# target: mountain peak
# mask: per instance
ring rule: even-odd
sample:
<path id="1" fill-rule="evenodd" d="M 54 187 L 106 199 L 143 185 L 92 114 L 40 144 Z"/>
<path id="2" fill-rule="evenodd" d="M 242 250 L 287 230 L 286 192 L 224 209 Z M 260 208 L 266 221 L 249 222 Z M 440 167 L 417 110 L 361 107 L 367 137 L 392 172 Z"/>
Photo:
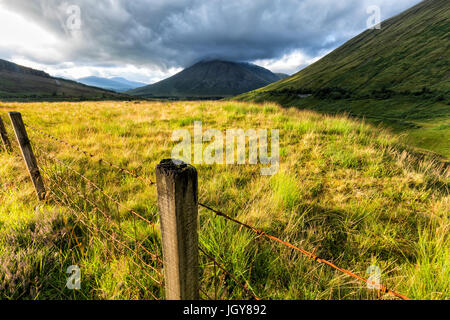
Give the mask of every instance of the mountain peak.
<path id="1" fill-rule="evenodd" d="M 128 93 L 143 97 L 174 98 L 218 98 L 229 97 L 259 88 L 280 80 L 279 76 L 264 68 L 250 63 L 242 62 L 236 62 L 218 59 L 204 59 L 189 67 L 177 74 L 169 78 L 155 84 L 129 91 Z"/>
<path id="2" fill-rule="evenodd" d="M 88 77 L 81 78 L 76 81 L 84 84 L 118 92 L 122 92 L 147 85 L 144 83 L 131 81 L 126 79 L 122 77 L 118 77 L 106 78 L 95 76 L 90 76 Z"/>

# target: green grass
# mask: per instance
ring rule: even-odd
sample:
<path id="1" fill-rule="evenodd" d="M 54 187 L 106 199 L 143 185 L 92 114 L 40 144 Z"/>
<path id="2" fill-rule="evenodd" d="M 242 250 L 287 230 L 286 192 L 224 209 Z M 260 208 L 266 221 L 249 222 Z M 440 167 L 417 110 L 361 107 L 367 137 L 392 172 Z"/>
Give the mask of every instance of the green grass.
<path id="1" fill-rule="evenodd" d="M 13 138 L 6 111 L 20 111 L 26 123 L 44 130 L 103 158 L 135 171 L 146 179 L 154 180 L 154 168 L 162 159 L 169 158 L 175 142 L 171 141 L 172 130 L 183 128 L 193 130 L 194 120 L 203 120 L 203 129 L 256 128 L 280 129 L 280 171 L 273 176 L 260 176 L 261 165 L 198 165 L 200 200 L 236 218 L 329 260 L 362 276 L 370 265 L 378 265 L 382 271 L 382 282 L 390 288 L 415 299 L 449 299 L 450 256 L 449 235 L 449 174 L 432 155 L 421 156 L 402 143 L 402 138 L 378 126 L 344 116 L 333 116 L 270 104 L 256 104 L 233 102 L 187 102 L 170 103 L 147 102 L 19 103 L 0 103 L 0 114 L 7 126 L 9 136 Z M 123 232 L 131 237 L 120 240 L 135 250 L 134 235 L 149 251 L 161 253 L 160 236 L 155 187 L 118 172 L 29 130 L 29 135 L 39 163 L 51 177 L 44 175 L 46 185 L 75 206 L 60 205 L 51 196 L 46 203 L 38 203 L 22 160 L 14 155 L 0 153 L 0 268 L 0 297 L 6 299 L 139 299 L 164 298 L 164 292 L 150 277 L 160 279 L 161 266 L 141 249 L 140 255 L 144 261 L 159 270 L 139 269 L 133 262 L 140 263 L 131 253 L 89 230 L 88 226 L 111 232 L 119 223 Z M 242 283 L 246 283 L 255 295 L 267 299 L 377 299 L 377 293 L 367 289 L 365 285 L 334 270 L 309 260 L 290 249 L 257 236 L 253 233 L 200 208 L 200 244 Z M 249 299 L 249 294 L 201 255 L 201 287 L 209 296 L 221 299 Z M 156 224 L 154 229 L 125 210 L 113 205 L 80 178 L 50 158 L 56 157 L 91 179 L 125 205 Z M 67 277 L 66 270 L 69 265 L 79 265 L 82 271 L 82 287 L 79 292 L 65 289 Z M 78 194 L 94 201 L 111 216 L 111 222 L 105 219 Z M 448 130 L 444 122 L 435 131 Z"/>

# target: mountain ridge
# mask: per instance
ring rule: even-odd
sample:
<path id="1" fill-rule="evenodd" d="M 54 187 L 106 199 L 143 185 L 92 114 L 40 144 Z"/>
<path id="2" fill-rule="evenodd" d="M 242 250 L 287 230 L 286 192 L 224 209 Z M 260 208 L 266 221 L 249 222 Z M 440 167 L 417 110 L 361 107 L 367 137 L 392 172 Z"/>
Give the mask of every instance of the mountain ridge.
<path id="1" fill-rule="evenodd" d="M 214 59 L 212 60 L 203 60 L 187 68 L 173 76 L 154 84 L 128 91 L 127 93 L 141 97 L 154 98 L 216 98 L 231 97 L 237 94 L 256 89 L 280 80 L 279 76 L 264 68 L 250 63 Z"/>
<path id="2" fill-rule="evenodd" d="M 53 77 L 46 72 L 22 66 L 9 61 L 0 59 L 0 99 L 92 99 L 109 99 L 126 98 L 114 92 L 82 84 L 75 81 Z"/>
<path id="3" fill-rule="evenodd" d="M 82 83 L 86 85 L 97 87 L 108 90 L 119 92 L 123 92 L 140 87 L 148 85 L 140 82 L 131 81 L 122 77 L 115 77 L 107 78 L 95 76 L 90 76 L 76 79 L 77 82 Z"/>

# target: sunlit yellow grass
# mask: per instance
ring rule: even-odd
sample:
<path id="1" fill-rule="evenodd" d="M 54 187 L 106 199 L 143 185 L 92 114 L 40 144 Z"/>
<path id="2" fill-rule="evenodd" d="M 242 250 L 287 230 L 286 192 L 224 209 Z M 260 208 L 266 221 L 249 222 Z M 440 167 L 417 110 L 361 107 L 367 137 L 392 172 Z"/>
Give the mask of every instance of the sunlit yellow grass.
<path id="1" fill-rule="evenodd" d="M 260 105 L 235 102 L 82 102 L 78 103 L 0 103 L 0 113 L 12 137 L 7 111 L 20 111 L 25 122 L 103 158 L 135 171 L 147 179 L 154 181 L 154 168 L 163 159 L 171 157 L 172 148 L 177 142 L 171 141 L 172 130 L 183 128 L 193 131 L 194 120 L 202 120 L 204 129 L 280 129 L 280 170 L 275 176 L 260 176 L 261 165 L 196 165 L 199 175 L 200 200 L 222 210 L 239 219 L 311 251 L 363 276 L 370 265 L 378 265 L 382 271 L 382 280 L 387 286 L 413 298 L 430 299 L 449 299 L 450 258 L 448 236 L 449 215 L 448 172 L 431 159 L 421 160 L 400 145 L 398 138 L 381 129 L 344 117 L 323 116 L 313 112 L 285 109 L 273 104 Z M 258 296 L 271 299 L 376 299 L 376 293 L 366 289 L 364 283 L 359 283 L 324 266 L 320 266 L 289 250 L 261 239 L 224 221 L 201 209 L 201 243 L 242 281 L 247 281 Z M 66 251 L 56 252 L 60 274 L 52 277 L 52 284 L 33 291 L 25 286 L 23 295 L 33 298 L 62 298 L 137 299 L 143 297 L 127 283 L 127 256 L 113 261 L 110 267 L 102 266 L 100 247 L 85 248 L 89 253 L 80 254 L 89 283 L 76 297 L 65 289 L 65 266 L 78 262 L 78 256 Z M 149 219 L 157 221 L 156 194 L 153 187 L 104 167 L 69 148 L 29 131 L 30 138 L 35 149 L 66 161 L 98 183 L 108 192 Z M 54 212 L 57 206 L 51 203 L 38 204 L 21 159 L 2 153 L 0 175 L 2 187 L 0 211 L 0 233 L 5 239 L 27 229 L 26 225 L 35 222 L 39 212 Z M 240 288 L 230 287 L 221 297 L 226 298 L 248 298 Z M 17 246 L 24 250 L 30 242 L 4 245 L 2 251 L 10 251 Z M 52 248 L 43 247 L 37 252 L 53 254 Z M 211 270 L 206 267 L 204 277 L 211 280 Z M 43 280 L 39 270 L 34 270 L 38 282 Z M 144 234 L 148 231 L 143 225 L 139 231 Z M 60 215 L 70 215 L 64 208 Z M 4 278 L 0 285 L 8 286 Z M 18 297 L 12 292 L 7 297 Z M 29 260 L 31 270 L 35 265 Z M 205 287 L 213 295 L 211 287 Z"/>

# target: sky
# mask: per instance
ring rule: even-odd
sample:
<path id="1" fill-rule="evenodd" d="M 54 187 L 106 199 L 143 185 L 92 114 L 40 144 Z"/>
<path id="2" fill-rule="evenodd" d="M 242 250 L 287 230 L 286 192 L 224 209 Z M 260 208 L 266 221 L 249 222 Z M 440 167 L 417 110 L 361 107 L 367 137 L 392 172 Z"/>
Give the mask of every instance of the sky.
<path id="1" fill-rule="evenodd" d="M 371 26 L 377 13 L 373 8 L 379 8 L 381 21 L 389 18 L 417 4 L 420 0 L 169 0 L 0 0 L 0 58 L 26 66 L 45 71 L 54 76 L 74 79 L 89 76 L 113 77 L 120 76 L 130 80 L 152 83 L 162 80 L 201 60 L 214 58 L 254 63 L 267 68 L 274 72 L 293 74 L 317 60 Z"/>

